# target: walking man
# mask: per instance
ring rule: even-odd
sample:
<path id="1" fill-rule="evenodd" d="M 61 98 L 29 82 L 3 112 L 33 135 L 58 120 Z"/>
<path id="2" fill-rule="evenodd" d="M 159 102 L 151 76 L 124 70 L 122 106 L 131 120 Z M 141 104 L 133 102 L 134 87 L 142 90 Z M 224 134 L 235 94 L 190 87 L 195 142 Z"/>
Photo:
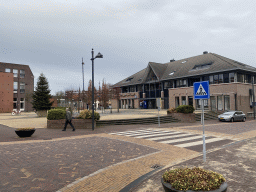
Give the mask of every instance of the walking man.
<path id="1" fill-rule="evenodd" d="M 70 113 L 69 108 L 66 108 L 66 120 L 64 129 L 61 131 L 66 131 L 67 124 L 71 124 L 69 125 L 74 129 L 71 131 L 75 131 L 75 129 L 71 121 L 72 121 L 71 111 Z"/>

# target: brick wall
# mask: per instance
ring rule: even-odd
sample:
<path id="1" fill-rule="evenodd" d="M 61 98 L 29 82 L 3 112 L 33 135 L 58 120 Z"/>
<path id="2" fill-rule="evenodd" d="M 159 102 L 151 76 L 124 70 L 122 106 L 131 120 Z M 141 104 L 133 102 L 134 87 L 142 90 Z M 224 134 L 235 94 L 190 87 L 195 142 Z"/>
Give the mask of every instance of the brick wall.
<path id="1" fill-rule="evenodd" d="M 11 73 L 0 72 L 0 113 L 7 113 L 12 112 L 13 106 L 13 74 Z"/>
<path id="2" fill-rule="evenodd" d="M 195 113 L 190 113 L 186 114 L 182 113 L 167 113 L 168 116 L 172 116 L 174 118 L 178 119 L 182 122 L 187 122 L 192 123 L 196 122 L 195 117 Z"/>
<path id="3" fill-rule="evenodd" d="M 76 130 L 77 129 L 92 129 L 92 119 L 72 119 L 72 123 Z M 52 129 L 62 129 L 64 128 L 66 119 L 62 119 L 60 120 L 47 120 L 47 128 Z M 68 124 L 67 127 L 67 129 L 72 127 Z M 94 127 L 96 127 L 96 120 L 94 123 Z"/>

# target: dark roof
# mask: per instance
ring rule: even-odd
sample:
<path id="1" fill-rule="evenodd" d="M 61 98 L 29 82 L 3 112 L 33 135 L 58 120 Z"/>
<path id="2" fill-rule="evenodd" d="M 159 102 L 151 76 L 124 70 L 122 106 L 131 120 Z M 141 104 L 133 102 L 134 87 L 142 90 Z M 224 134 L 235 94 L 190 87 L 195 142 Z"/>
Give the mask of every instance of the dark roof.
<path id="1" fill-rule="evenodd" d="M 146 68 L 114 85 L 115 87 L 119 87 L 128 85 L 145 83 L 148 74 L 151 68 L 152 69 L 159 81 L 171 79 L 184 78 L 182 77 L 196 76 L 206 74 L 210 74 L 220 72 L 236 70 L 240 70 L 252 72 L 256 72 L 256 68 L 227 58 L 214 53 L 208 53 L 188 58 L 170 62 L 163 64 L 158 63 L 150 62 Z M 130 78 L 132 78 L 129 82 L 125 81 Z M 138 81 L 141 77 L 143 81 Z"/>

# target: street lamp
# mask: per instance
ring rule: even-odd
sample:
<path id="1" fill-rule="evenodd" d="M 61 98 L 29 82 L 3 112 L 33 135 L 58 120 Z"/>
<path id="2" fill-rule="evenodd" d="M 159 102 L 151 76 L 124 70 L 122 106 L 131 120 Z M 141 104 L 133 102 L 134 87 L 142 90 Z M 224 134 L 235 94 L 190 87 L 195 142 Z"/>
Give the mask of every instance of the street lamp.
<path id="1" fill-rule="evenodd" d="M 91 57 L 92 63 L 92 130 L 94 130 L 94 59 L 97 59 L 96 58 L 103 58 L 103 55 L 99 52 L 96 56 L 95 58 L 94 58 L 94 53 L 93 48 L 91 52 L 92 54 L 92 59 Z"/>
<path id="2" fill-rule="evenodd" d="M 83 57 L 82 60 L 82 68 L 83 82 L 83 100 L 82 98 L 83 109 L 84 111 L 84 72 L 83 65 L 84 67 Z"/>

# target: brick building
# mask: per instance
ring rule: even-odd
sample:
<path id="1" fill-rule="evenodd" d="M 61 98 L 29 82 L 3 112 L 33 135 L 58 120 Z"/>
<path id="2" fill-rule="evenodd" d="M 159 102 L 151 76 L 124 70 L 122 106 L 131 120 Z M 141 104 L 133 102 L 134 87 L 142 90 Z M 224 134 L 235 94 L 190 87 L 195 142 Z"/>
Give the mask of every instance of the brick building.
<path id="1" fill-rule="evenodd" d="M 255 93 L 254 84 L 256 81 L 256 68 L 227 58 L 217 54 L 205 52 L 201 55 L 196 56 L 175 61 L 174 59 L 167 63 L 163 64 L 150 62 L 146 68 L 128 77 L 113 86 L 121 89 L 119 108 L 156 108 L 156 98 L 161 98 L 161 107 L 166 109 L 188 104 L 193 105 L 196 109 L 200 109 L 201 103 L 193 98 L 193 83 L 201 81 L 209 81 L 210 87 L 210 99 L 204 100 L 204 107 L 209 110 L 216 111 L 237 110 L 241 110 L 246 113 L 250 113 L 254 110 L 252 108 L 253 96 Z M 117 100 L 112 100 L 112 107 L 117 108 Z"/>
<path id="2" fill-rule="evenodd" d="M 0 99 L 0 113 L 3 112 L 10 112 L 14 109 L 19 109 L 22 111 L 33 111 L 31 102 L 32 100 L 31 96 L 34 90 L 34 77 L 32 72 L 29 66 L 27 65 L 16 64 L 0 62 Z"/>

